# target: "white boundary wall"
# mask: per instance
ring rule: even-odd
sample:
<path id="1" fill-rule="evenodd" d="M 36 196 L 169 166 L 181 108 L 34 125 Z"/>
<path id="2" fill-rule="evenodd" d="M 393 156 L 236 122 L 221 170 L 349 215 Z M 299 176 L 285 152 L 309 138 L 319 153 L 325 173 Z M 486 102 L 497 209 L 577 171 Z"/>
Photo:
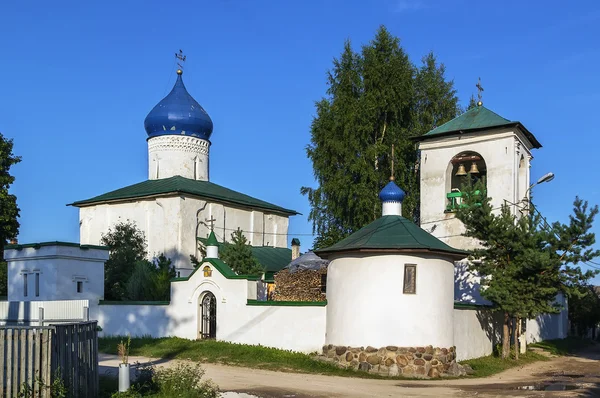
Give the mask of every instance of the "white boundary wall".
<path id="1" fill-rule="evenodd" d="M 170 304 L 156 305 L 139 304 L 125 305 L 105 304 L 92 306 L 90 318 L 97 320 L 102 329 L 101 336 L 116 335 L 149 336 L 158 337 L 174 336 L 196 340 L 199 336 L 201 311 L 200 304 L 205 293 L 209 292 L 215 295 L 217 320 L 216 335 L 217 340 L 248 344 L 259 344 L 265 346 L 308 353 L 320 352 L 325 342 L 326 324 L 326 306 L 312 305 L 266 305 L 248 304 L 248 299 L 256 299 L 256 282 L 235 278 L 227 278 L 220 273 L 211 262 L 205 262 L 187 280 L 171 282 L 171 300 Z M 206 266 L 212 267 L 212 275 L 205 277 L 202 270 Z"/>

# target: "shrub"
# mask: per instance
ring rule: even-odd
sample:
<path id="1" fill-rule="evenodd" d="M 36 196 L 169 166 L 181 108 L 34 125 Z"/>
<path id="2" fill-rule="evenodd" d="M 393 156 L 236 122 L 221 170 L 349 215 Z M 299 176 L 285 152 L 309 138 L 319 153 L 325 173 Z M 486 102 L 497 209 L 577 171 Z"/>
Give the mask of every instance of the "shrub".
<path id="1" fill-rule="evenodd" d="M 153 381 L 158 386 L 159 394 L 156 396 L 163 397 L 196 398 L 218 398 L 218 387 L 211 381 L 202 381 L 205 371 L 201 368 L 200 364 L 178 363 L 175 367 L 169 368 L 164 368 L 156 372 Z"/>

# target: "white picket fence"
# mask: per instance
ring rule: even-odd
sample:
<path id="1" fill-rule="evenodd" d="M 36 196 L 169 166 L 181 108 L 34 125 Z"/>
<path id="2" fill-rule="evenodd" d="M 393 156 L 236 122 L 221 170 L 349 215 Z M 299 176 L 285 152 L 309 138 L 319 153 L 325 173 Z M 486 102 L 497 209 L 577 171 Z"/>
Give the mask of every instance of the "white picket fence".
<path id="1" fill-rule="evenodd" d="M 60 300 L 56 301 L 28 301 L 30 302 L 6 301 L 0 302 L 0 325 L 15 324 L 28 324 L 47 325 L 51 323 L 63 323 L 85 321 L 89 321 L 89 300 Z"/>

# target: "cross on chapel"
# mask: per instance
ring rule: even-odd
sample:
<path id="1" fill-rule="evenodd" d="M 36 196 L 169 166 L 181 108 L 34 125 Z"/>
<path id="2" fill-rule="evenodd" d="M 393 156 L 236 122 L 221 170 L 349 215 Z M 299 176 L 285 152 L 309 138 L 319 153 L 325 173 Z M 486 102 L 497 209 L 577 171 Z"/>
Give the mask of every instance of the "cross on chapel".
<path id="1" fill-rule="evenodd" d="M 210 228 L 212 232 L 214 229 L 214 222 L 217 220 L 213 217 L 215 216 L 211 216 L 211 218 L 209 219 L 205 219 L 205 221 L 210 223 Z"/>

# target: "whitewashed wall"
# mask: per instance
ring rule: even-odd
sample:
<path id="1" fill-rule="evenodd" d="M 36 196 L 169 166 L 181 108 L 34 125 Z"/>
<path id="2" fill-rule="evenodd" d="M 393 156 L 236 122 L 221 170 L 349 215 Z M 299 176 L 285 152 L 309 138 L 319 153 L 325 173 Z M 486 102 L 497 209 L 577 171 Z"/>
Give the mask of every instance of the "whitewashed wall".
<path id="1" fill-rule="evenodd" d="M 484 308 L 478 309 L 456 308 L 454 311 L 454 343 L 456 347 L 457 359 L 459 361 L 491 355 L 495 344 L 498 344 L 501 340 L 501 331 L 502 323 L 501 315 Z"/>
<path id="2" fill-rule="evenodd" d="M 561 294 L 557 297 L 557 301 L 564 309 L 558 314 L 547 314 L 541 315 L 534 319 L 527 320 L 525 334 L 526 332 L 527 343 L 533 343 L 545 340 L 562 339 L 567 337 L 569 328 L 567 299 Z"/>
<path id="3" fill-rule="evenodd" d="M 247 304 L 249 290 L 256 297 L 256 289 L 249 289 L 250 282 L 244 279 L 227 279 L 208 262 L 201 266 L 209 265 L 213 270 L 211 277 L 204 277 L 201 271 L 194 273 L 188 281 L 172 282 L 171 287 L 171 301 L 169 305 L 101 305 L 93 307 L 91 316 L 99 321 L 99 325 L 103 328 L 103 335 L 123 335 L 130 334 L 134 336 L 150 335 L 154 337 L 175 336 L 191 339 L 199 338 L 199 329 L 200 302 L 204 292 L 211 292 L 215 296 L 217 303 L 217 340 L 249 344 L 260 344 L 264 346 L 291 350 L 308 353 L 320 351 L 325 341 L 326 317 L 326 306 L 256 306 Z"/>
<path id="4" fill-rule="evenodd" d="M 8 265 L 8 301 L 77 300 L 97 300 L 104 297 L 104 263 L 108 258 L 109 253 L 107 249 L 99 248 L 83 248 L 78 245 L 58 243 L 43 243 L 38 247 L 29 247 L 25 244 L 21 249 L 11 248 L 6 249 L 4 255 Z M 36 295 L 35 275 L 39 273 L 39 295 Z M 77 293 L 77 281 L 82 281 L 82 291 Z M 25 281 L 24 274 L 27 274 L 27 296 L 25 296 Z"/>
<path id="5" fill-rule="evenodd" d="M 384 255 L 361 255 L 333 257 L 328 267 L 327 280 L 327 344 L 357 347 L 370 345 L 374 347 L 397 346 L 421 346 L 430 345 L 446 348 L 454 345 L 453 328 L 454 276 L 454 266 L 452 262 L 434 256 Z M 416 294 L 403 294 L 404 264 L 416 264 Z"/>
<path id="6" fill-rule="evenodd" d="M 109 204 L 101 204 L 80 208 L 80 238 L 82 243 L 91 244 L 100 244 L 102 234 L 108 232 L 109 228 L 119 222 L 131 220 L 145 233 L 148 246 L 148 255 L 150 259 L 162 253 L 169 257 L 182 276 L 187 276 L 193 269 L 189 256 L 193 254 L 199 257 L 199 252 L 196 237 L 208 237 L 210 224 L 206 220 L 216 218 L 214 231 L 219 241 L 229 241 L 232 232 L 239 227 L 245 232 L 250 242 L 256 246 L 266 245 L 277 247 L 287 247 L 288 216 L 257 211 L 201 200 L 187 195 L 176 196 L 136 200 Z"/>

